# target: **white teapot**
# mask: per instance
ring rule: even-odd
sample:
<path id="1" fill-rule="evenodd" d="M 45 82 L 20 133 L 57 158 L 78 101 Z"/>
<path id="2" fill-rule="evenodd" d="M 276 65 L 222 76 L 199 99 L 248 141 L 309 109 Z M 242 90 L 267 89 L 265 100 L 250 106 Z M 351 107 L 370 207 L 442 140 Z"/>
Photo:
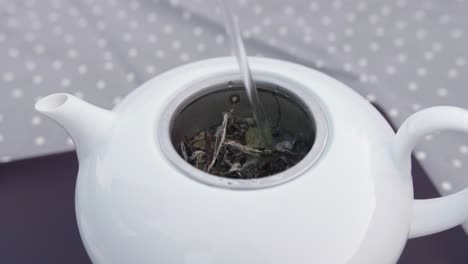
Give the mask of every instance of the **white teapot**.
<path id="1" fill-rule="evenodd" d="M 468 111 L 453 107 L 436 107 L 423 110 L 408 118 L 396 135 L 389 125 L 372 105 L 347 86 L 315 70 L 288 62 L 262 58 L 249 58 L 253 74 L 261 89 L 267 110 L 274 100 L 268 99 L 269 94 L 279 98 L 283 115 L 280 124 L 293 130 L 310 129 L 312 148 L 302 161 L 284 172 L 258 179 L 230 179 L 211 175 L 193 167 L 177 153 L 177 138 L 218 118 L 222 108 L 247 104 L 240 90 L 234 86 L 242 79 L 234 58 L 215 58 L 178 67 L 148 81 L 122 101 L 111 111 L 98 108 L 68 94 L 52 94 L 37 102 L 36 109 L 64 127 L 75 141 L 79 162 L 79 172 L 76 189 L 76 211 L 79 230 L 86 249 L 93 263 L 113 264 L 120 263 L 276 264 L 293 263 L 355 264 L 396 263 L 408 239 L 442 231 L 460 224 L 468 218 L 468 189 L 446 197 L 423 200 L 413 200 L 410 160 L 412 148 L 425 134 L 442 130 L 468 131 Z"/>

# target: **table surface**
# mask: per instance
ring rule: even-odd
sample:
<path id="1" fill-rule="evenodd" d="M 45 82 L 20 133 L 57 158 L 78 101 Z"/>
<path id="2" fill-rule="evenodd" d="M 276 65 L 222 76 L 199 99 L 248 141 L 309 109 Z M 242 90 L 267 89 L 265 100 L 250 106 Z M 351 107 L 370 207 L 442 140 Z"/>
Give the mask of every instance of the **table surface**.
<path id="1" fill-rule="evenodd" d="M 65 153 L 9 163 L 0 165 L 0 263 L 28 264 L 33 263 L 91 263 L 79 238 L 74 208 L 74 192 L 78 163 L 76 156 L 74 152 Z M 414 263 L 437 264 L 443 263 L 458 264 L 468 263 L 468 238 L 460 226 L 444 232 L 423 238 L 414 239 L 409 241 L 398 264 Z M 437 192 L 418 163 L 414 162 L 413 167 L 416 198 L 426 198 L 438 196 Z"/>

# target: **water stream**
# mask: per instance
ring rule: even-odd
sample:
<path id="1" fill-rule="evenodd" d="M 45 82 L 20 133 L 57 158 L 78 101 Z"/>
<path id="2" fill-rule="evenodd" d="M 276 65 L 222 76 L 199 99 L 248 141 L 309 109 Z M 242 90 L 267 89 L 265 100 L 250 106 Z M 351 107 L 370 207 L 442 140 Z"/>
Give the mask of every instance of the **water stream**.
<path id="1" fill-rule="evenodd" d="M 226 1 L 222 0 L 218 0 L 218 2 L 224 17 L 225 27 L 227 34 L 231 40 L 232 49 L 240 68 L 243 78 L 243 80 L 247 96 L 249 100 L 257 126 L 261 130 L 260 137 L 261 135 L 266 143 L 269 137 L 266 133 L 271 133 L 270 127 L 266 115 L 265 111 L 259 97 L 257 89 L 251 73 L 244 45 L 237 20 L 231 11 Z"/>

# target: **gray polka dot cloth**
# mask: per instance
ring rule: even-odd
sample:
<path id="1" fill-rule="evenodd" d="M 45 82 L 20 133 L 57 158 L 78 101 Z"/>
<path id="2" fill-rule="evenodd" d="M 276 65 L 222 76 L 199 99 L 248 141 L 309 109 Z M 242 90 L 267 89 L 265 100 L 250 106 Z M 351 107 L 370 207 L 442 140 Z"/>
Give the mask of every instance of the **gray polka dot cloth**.
<path id="1" fill-rule="evenodd" d="M 74 149 L 72 141 L 61 128 L 40 116 L 33 109 L 33 103 L 41 97 L 54 92 L 68 92 L 102 107 L 111 108 L 123 97 L 145 81 L 162 72 L 187 62 L 229 54 L 229 43 L 226 39 L 215 0 L 82 0 L 0 0 L 0 161 L 3 162 Z M 468 54 L 468 0 L 429 0 L 305 1 L 237 0 L 228 2 L 239 17 L 248 52 L 251 56 L 267 56 L 296 62 L 319 69 L 349 85 L 368 99 L 381 105 L 398 126 L 413 112 L 435 105 L 451 105 L 468 108 L 467 72 Z M 453 193 L 468 186 L 468 135 L 453 133 L 427 135 L 417 148 L 416 155 L 443 194 Z"/>

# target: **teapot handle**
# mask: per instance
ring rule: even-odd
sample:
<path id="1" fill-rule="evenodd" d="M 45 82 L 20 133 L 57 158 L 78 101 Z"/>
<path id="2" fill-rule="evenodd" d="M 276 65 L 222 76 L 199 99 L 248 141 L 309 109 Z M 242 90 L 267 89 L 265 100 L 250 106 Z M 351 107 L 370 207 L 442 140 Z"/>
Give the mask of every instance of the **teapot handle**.
<path id="1" fill-rule="evenodd" d="M 468 133 L 468 111 L 457 107 L 440 106 L 426 109 L 416 113 L 411 116 L 405 121 L 397 132 L 393 146 L 395 160 L 402 171 L 411 171 L 411 153 L 413 148 L 418 142 L 420 138 L 429 133 L 445 130 L 459 131 Z M 409 233 L 409 238 L 413 238 L 432 234 L 443 231 L 463 223 L 464 221 L 468 220 L 468 188 L 457 193 L 439 198 L 416 200 L 413 201 L 413 208 L 411 225 Z"/>

